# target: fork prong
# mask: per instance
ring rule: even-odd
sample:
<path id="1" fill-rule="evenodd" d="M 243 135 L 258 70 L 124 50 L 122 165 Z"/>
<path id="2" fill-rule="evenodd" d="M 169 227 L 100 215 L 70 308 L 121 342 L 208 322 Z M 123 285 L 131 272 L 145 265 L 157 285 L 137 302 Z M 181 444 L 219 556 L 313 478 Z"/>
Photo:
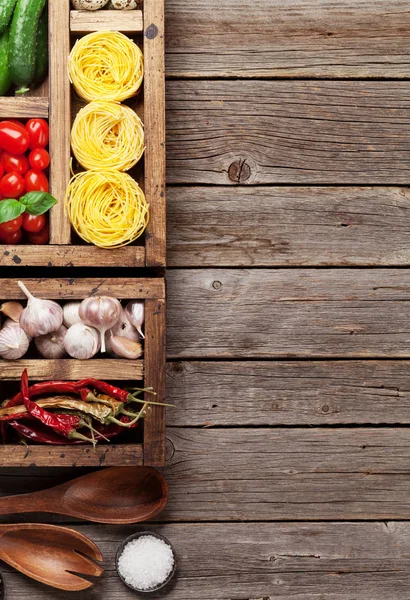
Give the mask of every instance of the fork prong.
<path id="1" fill-rule="evenodd" d="M 103 574 L 104 570 L 102 566 L 95 563 L 90 558 L 79 552 L 73 549 L 74 554 L 80 559 L 79 568 L 76 572 L 80 574 L 96 576 L 97 578 Z"/>

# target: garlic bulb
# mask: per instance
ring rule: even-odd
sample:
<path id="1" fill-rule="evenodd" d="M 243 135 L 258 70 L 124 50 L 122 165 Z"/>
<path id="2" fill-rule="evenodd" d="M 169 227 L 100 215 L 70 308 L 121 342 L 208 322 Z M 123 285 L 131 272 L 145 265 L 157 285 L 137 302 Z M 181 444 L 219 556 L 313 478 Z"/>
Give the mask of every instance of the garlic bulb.
<path id="1" fill-rule="evenodd" d="M 0 356 L 7 360 L 16 360 L 22 358 L 29 348 L 30 340 L 25 331 L 21 328 L 20 324 L 10 321 L 0 332 Z"/>
<path id="2" fill-rule="evenodd" d="M 105 335 L 106 331 L 112 328 L 116 324 L 120 317 L 122 308 L 120 302 L 115 298 L 104 296 L 99 297 L 91 297 L 84 300 L 81 304 L 79 310 L 79 314 L 82 321 L 89 326 L 94 327 L 100 332 L 101 340 L 101 352 L 105 353 Z"/>
<path id="3" fill-rule="evenodd" d="M 45 300 L 37 298 L 32 295 L 21 281 L 17 283 L 29 300 L 20 317 L 20 325 L 28 335 L 35 337 L 48 334 L 59 329 L 63 321 L 63 310 L 57 303 L 51 300 Z"/>
<path id="4" fill-rule="evenodd" d="M 88 359 L 94 356 L 98 351 L 100 347 L 99 334 L 97 330 L 83 323 L 76 323 L 68 329 L 64 338 L 64 347 L 66 351 L 71 357 L 82 360 Z"/>
<path id="5" fill-rule="evenodd" d="M 143 351 L 140 343 L 132 341 L 126 338 L 117 336 L 112 336 L 110 339 L 110 344 L 113 351 L 119 356 L 129 359 L 136 359 L 142 356 Z"/>
<path id="6" fill-rule="evenodd" d="M 126 307 L 125 312 L 130 322 L 137 330 L 142 338 L 144 339 L 144 335 L 141 328 L 144 322 L 144 302 L 135 300 L 129 302 Z"/>
<path id="7" fill-rule="evenodd" d="M 69 302 L 63 306 L 63 323 L 65 327 L 69 328 L 73 325 L 81 322 L 81 319 L 79 315 L 79 308 L 82 302 L 77 301 Z"/>
<path id="8" fill-rule="evenodd" d="M 132 326 L 124 309 L 122 310 L 120 318 L 114 327 L 107 332 L 105 338 L 106 347 L 106 351 L 112 356 L 118 356 L 114 351 L 111 345 L 111 340 L 112 336 L 118 336 L 130 340 L 134 342 L 139 342 L 141 338 L 139 334 L 136 329 Z"/>
<path id="9" fill-rule="evenodd" d="M 23 312 L 23 305 L 18 302 L 10 301 L 5 303 L 0 307 L 0 311 L 15 322 L 18 323 L 22 312 Z"/>
<path id="10" fill-rule="evenodd" d="M 35 345 L 42 357 L 50 359 L 56 359 L 64 357 L 66 353 L 64 345 L 64 339 L 68 329 L 63 325 L 56 331 L 36 338 Z"/>

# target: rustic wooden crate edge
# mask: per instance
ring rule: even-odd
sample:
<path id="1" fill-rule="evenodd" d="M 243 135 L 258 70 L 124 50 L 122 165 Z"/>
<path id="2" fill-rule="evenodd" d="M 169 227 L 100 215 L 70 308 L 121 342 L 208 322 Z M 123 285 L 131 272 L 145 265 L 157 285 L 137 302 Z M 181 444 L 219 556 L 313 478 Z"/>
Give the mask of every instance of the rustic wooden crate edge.
<path id="1" fill-rule="evenodd" d="M 93 278 L 35 279 L 25 278 L 24 282 L 35 295 L 52 299 L 78 299 L 94 294 L 108 294 L 124 299 L 145 299 L 145 328 L 144 359 L 135 361 L 103 358 L 86 361 L 72 360 L 23 359 L 11 362 L 0 360 L 0 381 L 15 381 L 19 379 L 22 369 L 26 367 L 32 380 L 75 379 L 92 376 L 110 380 L 129 380 L 143 377 L 145 387 L 153 387 L 160 402 L 165 399 L 165 281 L 161 278 L 122 279 L 118 278 Z M 144 464 L 154 466 L 163 466 L 165 459 L 165 408 L 152 406 L 148 411 L 144 424 L 143 444 L 109 444 L 99 446 L 96 450 L 83 446 L 65 446 L 30 445 L 27 449 L 17 445 L 0 445 L 0 466 L 18 467 L 25 466 L 112 466 Z M 1 299 L 21 299 L 22 295 L 14 279 L 0 279 Z"/>

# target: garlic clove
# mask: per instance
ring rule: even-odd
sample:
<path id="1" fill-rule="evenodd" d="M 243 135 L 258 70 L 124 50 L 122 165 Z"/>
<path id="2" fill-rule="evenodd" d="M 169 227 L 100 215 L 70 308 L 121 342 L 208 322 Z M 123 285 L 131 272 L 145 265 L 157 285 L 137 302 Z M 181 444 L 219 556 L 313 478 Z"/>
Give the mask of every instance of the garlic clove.
<path id="1" fill-rule="evenodd" d="M 59 329 L 63 321 L 63 311 L 60 305 L 51 300 L 44 300 L 33 296 L 22 282 L 18 281 L 19 286 L 28 299 L 27 305 L 22 312 L 20 318 L 20 325 L 29 336 L 36 337 L 50 333 Z"/>
<path id="2" fill-rule="evenodd" d="M 17 360 L 24 356 L 28 349 L 30 344 L 30 340 L 24 330 L 20 327 L 19 323 L 15 323 L 14 321 L 10 321 L 0 332 L 0 356 L 6 360 Z"/>
<path id="3" fill-rule="evenodd" d="M 68 329 L 64 338 L 64 347 L 67 353 L 72 357 L 81 360 L 86 360 L 94 356 L 100 350 L 100 339 L 99 332 L 95 329 L 83 323 L 77 323 Z"/>
<path id="4" fill-rule="evenodd" d="M 142 356 L 143 352 L 142 345 L 138 343 L 123 337 L 115 336 L 110 337 L 110 344 L 113 351 L 119 356 L 129 359 L 136 359 Z"/>
<path id="5" fill-rule="evenodd" d="M 81 319 L 85 324 L 95 328 L 100 332 L 101 342 L 101 351 L 103 354 L 106 350 L 105 345 L 105 333 L 117 323 L 121 315 L 122 308 L 118 299 L 106 296 L 102 296 L 100 297 L 91 297 L 84 300 L 81 304 L 79 310 L 79 314 Z"/>
<path id="6" fill-rule="evenodd" d="M 129 302 L 125 308 L 125 312 L 131 324 L 135 327 L 142 338 L 144 339 L 144 335 L 142 331 L 142 326 L 144 322 L 145 305 L 143 301 L 134 300 Z"/>
<path id="7" fill-rule="evenodd" d="M 63 325 L 56 331 L 42 336 L 37 337 L 34 342 L 37 349 L 43 358 L 54 359 L 62 358 L 67 355 L 64 345 L 64 340 L 68 329 Z"/>
<path id="8" fill-rule="evenodd" d="M 82 302 L 77 301 L 69 302 L 63 306 L 63 323 L 66 328 L 68 328 L 75 324 L 80 323 L 81 319 L 79 315 L 79 308 Z"/>
<path id="9" fill-rule="evenodd" d="M 24 308 L 22 304 L 18 302 L 14 301 L 10 301 L 2 304 L 0 308 L 0 311 L 13 321 L 18 323 L 20 319 L 21 313 L 23 312 Z"/>

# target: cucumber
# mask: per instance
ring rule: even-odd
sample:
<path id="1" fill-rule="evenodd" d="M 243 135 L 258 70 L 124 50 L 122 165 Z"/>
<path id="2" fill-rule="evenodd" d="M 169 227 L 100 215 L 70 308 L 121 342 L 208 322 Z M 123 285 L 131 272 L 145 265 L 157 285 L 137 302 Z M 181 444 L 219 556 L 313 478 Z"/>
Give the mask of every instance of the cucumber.
<path id="1" fill-rule="evenodd" d="M 39 19 L 47 0 L 17 0 L 16 7 L 13 16 L 10 29 L 9 58 L 9 67 L 12 80 L 20 89 L 15 93 L 23 93 L 28 90 L 34 78 L 36 67 L 36 54 L 37 32 Z"/>
<path id="2" fill-rule="evenodd" d="M 5 31 L 11 19 L 17 0 L 0 0 L 0 34 Z"/>
<path id="3" fill-rule="evenodd" d="M 0 37 L 0 96 L 4 96 L 8 91 L 12 83 L 9 70 L 8 64 L 9 36 L 9 32 L 7 28 L 6 30 Z"/>
<path id="4" fill-rule="evenodd" d="M 41 14 L 38 24 L 36 46 L 36 62 L 35 73 L 33 81 L 34 83 L 38 84 L 44 81 L 48 72 L 48 15 L 47 4 Z"/>

